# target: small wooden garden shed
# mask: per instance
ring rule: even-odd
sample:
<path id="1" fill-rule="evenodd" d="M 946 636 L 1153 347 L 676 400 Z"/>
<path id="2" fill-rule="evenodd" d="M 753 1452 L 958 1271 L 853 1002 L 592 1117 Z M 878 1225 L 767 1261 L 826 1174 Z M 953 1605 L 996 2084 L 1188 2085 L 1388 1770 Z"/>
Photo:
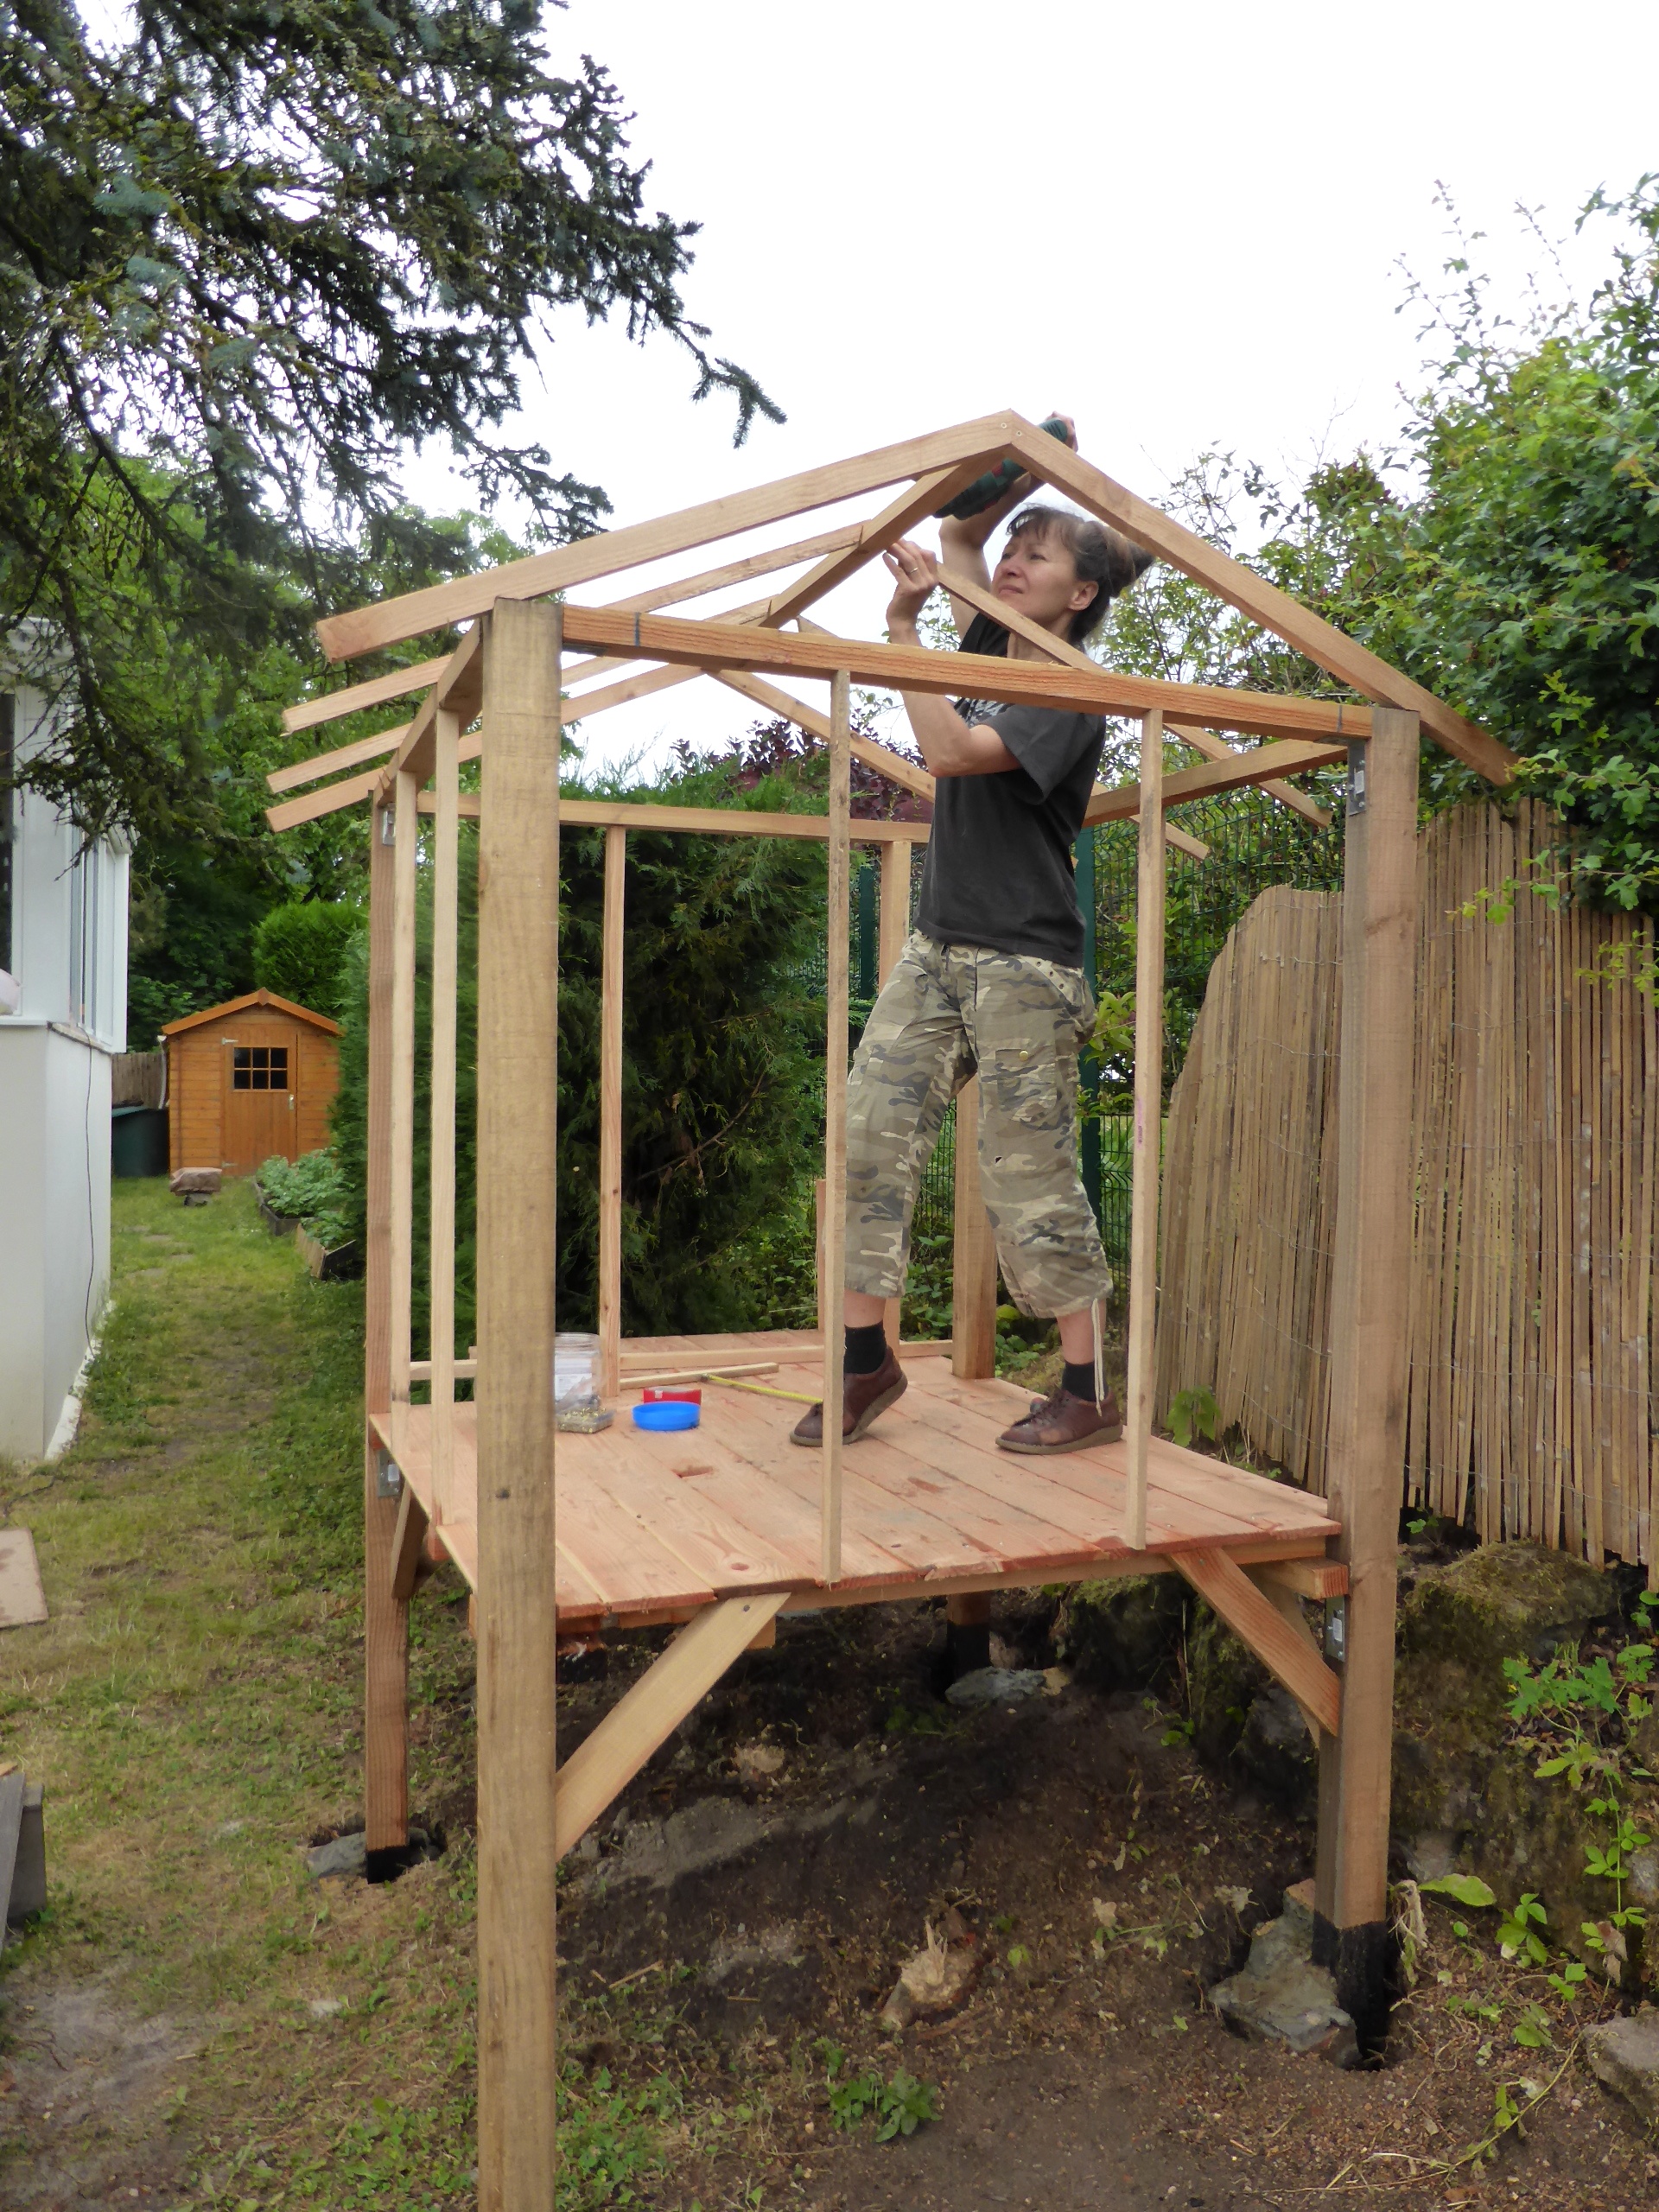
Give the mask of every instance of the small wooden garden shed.
<path id="1" fill-rule="evenodd" d="M 339 1024 L 263 988 L 164 1026 L 168 1066 L 169 1166 L 220 1166 L 226 1174 L 250 1174 L 274 1154 L 293 1160 L 328 1142 L 328 1110 L 336 1089 Z"/>

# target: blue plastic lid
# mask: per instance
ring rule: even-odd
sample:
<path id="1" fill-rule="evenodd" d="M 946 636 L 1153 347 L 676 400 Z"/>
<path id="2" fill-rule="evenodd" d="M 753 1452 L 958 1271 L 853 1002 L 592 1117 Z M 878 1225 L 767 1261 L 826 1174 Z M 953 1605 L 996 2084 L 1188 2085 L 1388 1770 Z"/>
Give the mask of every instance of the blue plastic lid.
<path id="1" fill-rule="evenodd" d="M 640 1403 L 632 1409 L 633 1426 L 643 1430 L 675 1431 L 694 1428 L 699 1425 L 701 1408 L 697 1403 L 684 1400 L 665 1400 Z"/>

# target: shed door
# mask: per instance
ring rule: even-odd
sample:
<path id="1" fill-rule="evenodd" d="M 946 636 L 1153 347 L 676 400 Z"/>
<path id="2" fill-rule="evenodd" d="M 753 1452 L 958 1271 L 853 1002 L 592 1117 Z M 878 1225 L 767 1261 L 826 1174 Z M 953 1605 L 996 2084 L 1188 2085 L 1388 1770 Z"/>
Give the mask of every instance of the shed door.
<path id="1" fill-rule="evenodd" d="M 295 1027 L 264 1022 L 221 1039 L 223 1167 L 230 1174 L 251 1174 L 272 1154 L 291 1160 L 297 1156 L 296 1084 L 298 1077 L 298 1032 Z"/>

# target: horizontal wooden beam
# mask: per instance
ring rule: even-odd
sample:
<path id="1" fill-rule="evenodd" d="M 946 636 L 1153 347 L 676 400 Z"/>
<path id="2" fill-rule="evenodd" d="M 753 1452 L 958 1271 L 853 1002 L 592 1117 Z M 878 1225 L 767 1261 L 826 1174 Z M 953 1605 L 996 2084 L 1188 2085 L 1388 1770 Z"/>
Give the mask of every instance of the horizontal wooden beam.
<path id="1" fill-rule="evenodd" d="M 1166 809 L 1193 798 L 1267 782 L 1271 779 L 1330 765 L 1345 760 L 1346 746 L 1286 741 L 1230 754 L 1226 760 L 1171 772 L 1162 779 L 1162 798 Z M 1139 814 L 1139 784 L 1126 784 L 1096 791 L 1084 817 L 1087 824 L 1133 818 Z"/>
<path id="2" fill-rule="evenodd" d="M 575 827 L 617 827 L 634 830 L 724 836 L 774 836 L 824 842 L 829 834 L 827 816 L 617 801 L 588 801 L 561 795 L 561 824 Z M 926 843 L 931 834 L 929 823 L 853 819 L 850 833 L 853 844 Z M 478 818 L 481 804 L 477 794 L 461 793 L 458 808 L 463 818 Z M 435 811 L 435 798 L 423 791 L 418 799 L 421 813 Z"/>
<path id="3" fill-rule="evenodd" d="M 1012 444 L 1029 471 L 1254 620 L 1337 678 L 1373 701 L 1418 712 L 1423 727 L 1446 749 L 1497 786 L 1511 782 L 1518 757 L 1488 733 L 1292 597 L 1120 485 L 1067 447 L 1022 417 Z"/>
<path id="4" fill-rule="evenodd" d="M 857 1605 L 938 1599 L 941 1596 L 1031 1588 L 1033 1570 L 1025 1567 L 983 1573 L 941 1573 L 904 1582 L 798 1586 L 789 1593 L 781 1616 Z M 1123 1552 L 1042 1567 L 1044 1587 L 1176 1571 L 1174 1557 L 1166 1554 Z M 631 1630 L 686 1621 L 703 1608 L 683 1606 L 618 1615 L 597 1600 L 592 1605 L 564 1604 L 559 1609 L 560 1629 Z M 1227 1557 L 1256 1572 L 1259 1564 L 1316 1557 L 1325 1540 L 1322 1535 L 1261 1539 L 1228 1548 Z"/>
<path id="5" fill-rule="evenodd" d="M 1334 1737 L 1340 1732 L 1341 1682 L 1316 1651 L 1228 1551 L 1202 1548 L 1171 1555 L 1174 1567 L 1288 1691 L 1323 1732 Z"/>
<path id="6" fill-rule="evenodd" d="M 1369 709 L 1344 702 L 1167 683 L 1132 677 L 1091 664 L 1087 669 L 830 637 L 776 632 L 760 625 L 736 626 L 659 616 L 628 615 L 565 603 L 564 633 L 570 644 L 607 652 L 624 649 L 643 658 L 722 673 L 735 671 L 828 681 L 843 666 L 855 681 L 880 687 L 1042 705 L 1087 713 L 1142 716 L 1157 709 L 1210 726 L 1271 736 L 1360 741 L 1370 734 Z"/>
<path id="7" fill-rule="evenodd" d="M 1346 1562 L 1335 1558 L 1268 1562 L 1251 1568 L 1252 1578 L 1261 1583 L 1274 1585 L 1297 1596 L 1318 1602 L 1326 1602 L 1345 1595 L 1349 1588 L 1349 1568 Z"/>
<path id="8" fill-rule="evenodd" d="M 664 518 L 598 535 L 508 564 L 325 619 L 316 626 L 320 644 L 329 660 L 348 659 L 485 612 L 498 598 L 529 599 L 566 589 L 700 545 L 937 470 L 1001 458 L 1018 418 L 1000 413 L 707 502 Z"/>

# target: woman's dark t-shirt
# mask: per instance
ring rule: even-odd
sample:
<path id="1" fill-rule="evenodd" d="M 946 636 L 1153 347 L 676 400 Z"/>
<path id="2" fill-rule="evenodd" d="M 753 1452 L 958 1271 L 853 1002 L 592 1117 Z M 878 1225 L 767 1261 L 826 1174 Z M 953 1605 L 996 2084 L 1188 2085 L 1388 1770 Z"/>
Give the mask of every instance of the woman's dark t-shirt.
<path id="1" fill-rule="evenodd" d="M 967 722 L 991 727 L 1020 766 L 998 773 L 938 778 L 916 920 L 918 931 L 945 944 L 975 945 L 1078 968 L 1084 954 L 1084 925 L 1076 898 L 1071 854 L 1092 788 L 1104 741 L 1103 718 L 1065 711 L 963 699 L 956 709 Z M 1005 654 L 1008 632 L 979 614 L 961 640 L 962 652 Z"/>

